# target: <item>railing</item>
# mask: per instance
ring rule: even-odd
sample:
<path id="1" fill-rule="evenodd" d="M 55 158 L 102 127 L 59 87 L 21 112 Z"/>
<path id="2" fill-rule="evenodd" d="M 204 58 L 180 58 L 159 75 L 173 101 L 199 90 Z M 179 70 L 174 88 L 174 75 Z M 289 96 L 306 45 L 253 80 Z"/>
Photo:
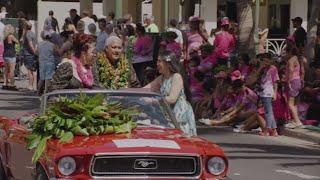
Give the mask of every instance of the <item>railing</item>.
<path id="1" fill-rule="evenodd" d="M 276 55 L 280 56 L 282 51 L 283 51 L 286 45 L 285 44 L 285 39 L 267 39 L 266 42 L 266 52 L 269 52 Z"/>

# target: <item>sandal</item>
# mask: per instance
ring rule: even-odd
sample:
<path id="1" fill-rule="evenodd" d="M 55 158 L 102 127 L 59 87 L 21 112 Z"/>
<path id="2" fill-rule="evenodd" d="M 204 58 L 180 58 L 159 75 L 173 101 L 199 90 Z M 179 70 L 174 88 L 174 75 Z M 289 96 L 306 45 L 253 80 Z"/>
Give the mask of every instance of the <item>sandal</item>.
<path id="1" fill-rule="evenodd" d="M 258 133 L 260 136 L 270 136 L 269 132 L 265 130 Z"/>
<path id="2" fill-rule="evenodd" d="M 211 126 L 212 124 L 211 120 L 209 119 L 199 119 L 199 122 L 203 123 L 203 124 Z"/>
<path id="3" fill-rule="evenodd" d="M 272 136 L 277 137 L 275 136 L 279 136 L 277 130 L 275 129 L 270 129 L 269 131 L 269 135 Z"/>

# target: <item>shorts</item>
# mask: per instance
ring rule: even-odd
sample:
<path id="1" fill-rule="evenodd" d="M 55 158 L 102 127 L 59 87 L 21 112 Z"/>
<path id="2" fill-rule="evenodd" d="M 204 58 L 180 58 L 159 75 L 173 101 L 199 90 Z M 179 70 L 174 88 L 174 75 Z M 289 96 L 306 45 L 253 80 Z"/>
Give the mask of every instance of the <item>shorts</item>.
<path id="1" fill-rule="evenodd" d="M 51 62 L 43 61 L 45 62 L 40 62 L 39 65 L 40 80 L 48 80 L 52 79 L 53 75 L 55 72 L 56 67 L 55 62 Z"/>
<path id="2" fill-rule="evenodd" d="M 31 71 L 37 71 L 38 66 L 37 62 L 38 63 L 35 56 L 30 54 L 24 54 L 23 59 L 24 57 L 24 64 L 27 69 Z"/>
<path id="3" fill-rule="evenodd" d="M 299 79 L 295 79 L 293 80 L 292 80 L 289 82 L 291 86 L 291 89 L 288 88 L 288 93 L 289 97 L 297 97 L 299 95 L 301 88 L 301 80 Z"/>
<path id="4" fill-rule="evenodd" d="M 4 61 L 7 63 L 16 63 L 16 57 L 4 57 Z"/>

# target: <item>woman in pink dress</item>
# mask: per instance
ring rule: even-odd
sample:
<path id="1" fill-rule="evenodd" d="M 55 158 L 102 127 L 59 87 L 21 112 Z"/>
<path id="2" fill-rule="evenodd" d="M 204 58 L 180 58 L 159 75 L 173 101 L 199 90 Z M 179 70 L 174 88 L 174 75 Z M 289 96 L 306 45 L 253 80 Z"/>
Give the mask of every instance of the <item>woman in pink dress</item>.
<path id="1" fill-rule="evenodd" d="M 190 31 L 187 35 L 187 44 L 186 55 L 186 59 L 189 60 L 190 58 L 190 56 L 189 55 L 195 52 L 198 53 L 200 47 L 206 40 L 202 34 L 201 30 L 200 29 L 200 19 L 197 17 L 192 17 L 189 22 L 190 30 Z M 187 63 L 189 62 L 185 62 L 185 65 L 189 64 Z"/>
<path id="2" fill-rule="evenodd" d="M 296 46 L 292 43 L 287 43 L 286 52 L 288 57 L 287 58 L 286 72 L 285 75 L 286 75 L 285 80 L 287 84 L 287 90 L 286 90 L 288 98 L 288 104 L 293 121 L 292 121 L 285 126 L 288 128 L 295 128 L 301 126 L 302 126 L 302 124 L 299 118 L 296 104 L 295 103 L 296 98 L 299 94 L 301 89 L 302 84 L 301 83 L 300 68 L 300 64 L 298 58 L 298 54 L 299 52 Z"/>

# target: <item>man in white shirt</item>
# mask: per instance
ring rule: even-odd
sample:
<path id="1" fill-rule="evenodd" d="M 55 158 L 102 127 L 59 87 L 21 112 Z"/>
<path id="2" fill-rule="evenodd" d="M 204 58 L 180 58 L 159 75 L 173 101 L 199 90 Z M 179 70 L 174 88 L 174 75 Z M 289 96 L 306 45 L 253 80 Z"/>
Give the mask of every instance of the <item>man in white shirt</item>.
<path id="1" fill-rule="evenodd" d="M 83 10 L 82 14 L 83 16 L 84 17 L 80 20 L 83 21 L 85 26 L 84 29 L 84 33 L 90 35 L 89 29 L 88 26 L 93 23 L 94 25 L 95 23 L 95 21 L 91 18 L 89 16 L 90 12 L 87 10 Z"/>
<path id="2" fill-rule="evenodd" d="M 146 24 L 146 28 L 145 28 L 147 33 L 157 33 L 159 32 L 159 28 L 158 27 L 154 22 L 154 16 L 150 15 L 147 15 L 146 19 L 145 20 Z"/>
<path id="3" fill-rule="evenodd" d="M 169 23 L 170 25 L 170 27 L 166 30 L 169 32 L 174 32 L 176 33 L 178 37 L 175 40 L 176 42 L 180 44 L 181 48 L 183 48 L 183 37 L 182 33 L 177 27 L 178 23 L 177 20 L 173 19 L 171 19 Z"/>
<path id="4" fill-rule="evenodd" d="M 6 7 L 3 7 L 1 8 L 0 19 L 6 18 L 7 14 L 8 14 L 6 10 Z"/>

